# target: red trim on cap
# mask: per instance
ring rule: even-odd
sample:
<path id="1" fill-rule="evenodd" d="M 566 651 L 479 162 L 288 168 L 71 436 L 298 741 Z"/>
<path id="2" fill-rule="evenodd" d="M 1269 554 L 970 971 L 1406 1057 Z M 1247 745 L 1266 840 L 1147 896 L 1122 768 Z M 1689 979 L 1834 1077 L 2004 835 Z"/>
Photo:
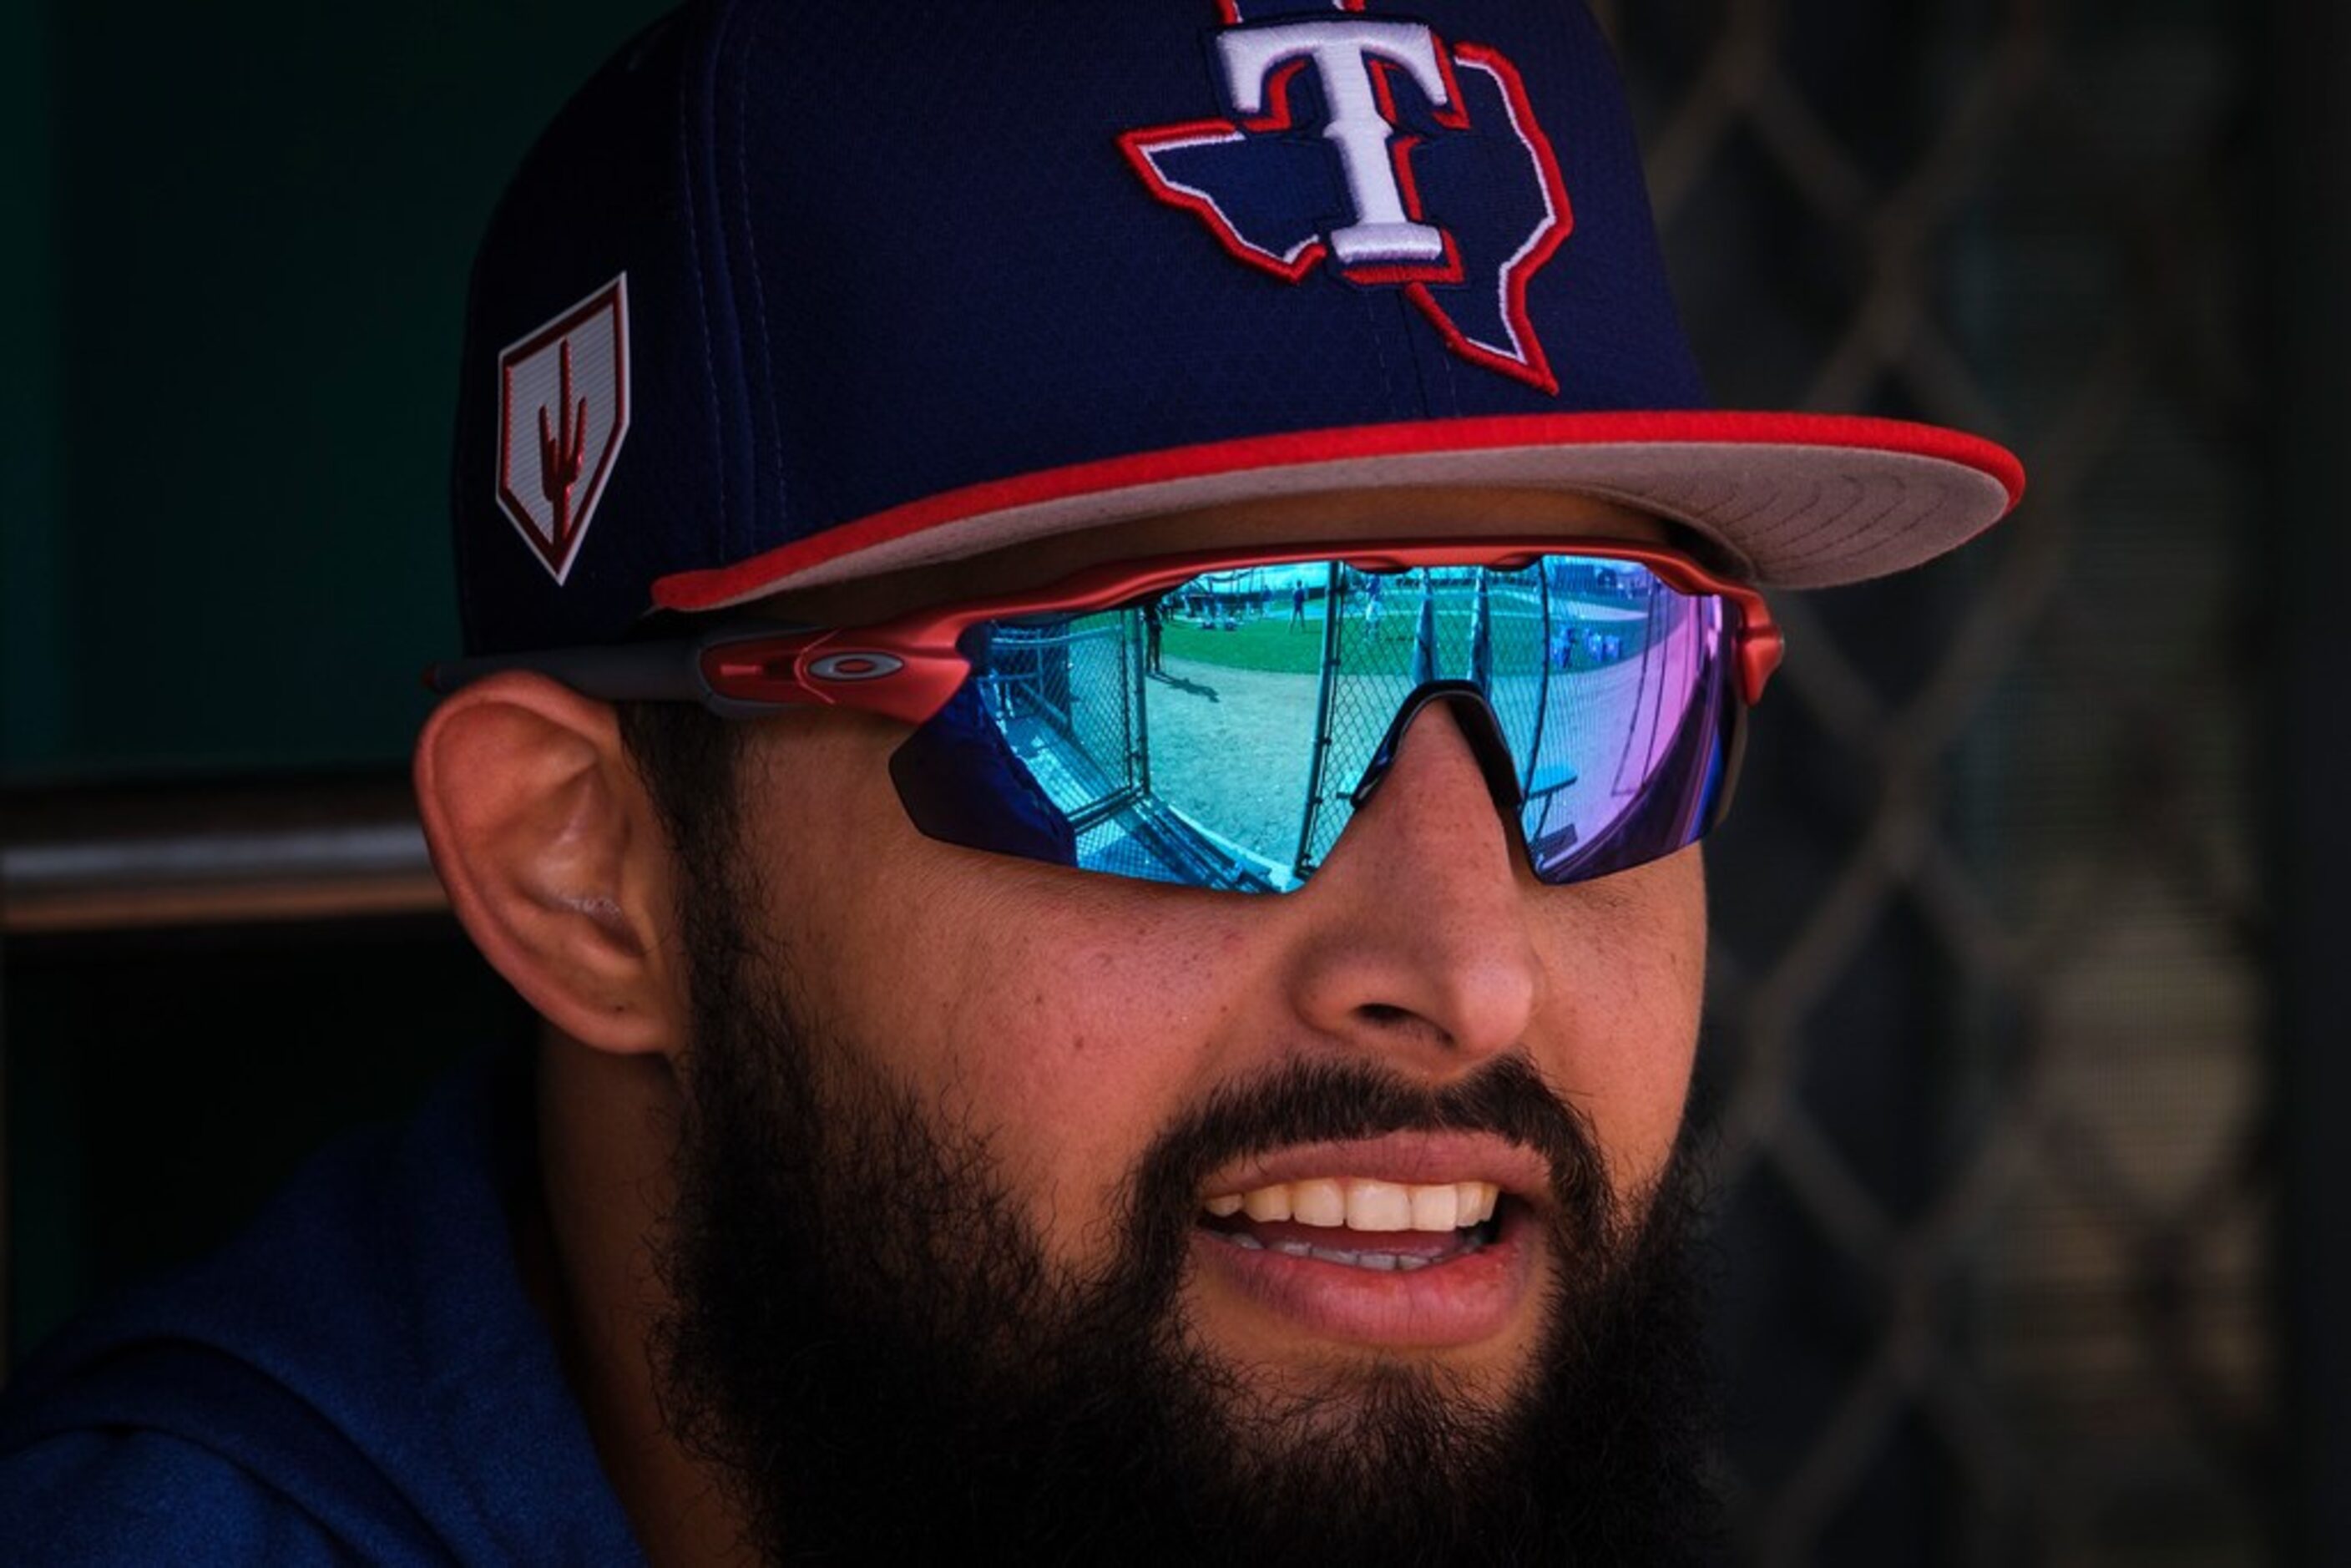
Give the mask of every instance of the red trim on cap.
<path id="1" fill-rule="evenodd" d="M 1250 242 L 1207 191 L 1177 182 L 1159 169 L 1155 154 L 1182 146 L 1238 142 L 1253 134 L 1284 131 L 1293 127 L 1290 87 L 1307 62 L 1301 58 L 1282 66 L 1267 81 L 1265 112 L 1238 123 L 1228 120 L 1206 120 L 1126 131 L 1116 138 L 1123 154 L 1152 193 L 1166 204 L 1199 215 L 1221 246 L 1235 258 L 1293 284 L 1302 279 L 1323 258 L 1328 247 L 1320 236 L 1308 239 L 1285 256 Z"/>
<path id="2" fill-rule="evenodd" d="M 1991 441 L 1947 428 L 1864 416 L 1712 411 L 1673 411 L 1494 416 L 1350 427 L 1238 439 L 1099 460 L 971 485 L 896 506 L 729 565 L 671 574 L 654 581 L 651 596 L 660 608 L 692 612 L 736 601 L 821 564 L 946 525 L 1069 499 L 1225 474 L 1283 469 L 1370 458 L 1471 453 L 1488 450 L 1648 444 L 1724 444 L 1857 450 L 1923 457 L 1970 467 L 2000 482 L 2012 508 L 2023 492 L 2024 472 L 2014 455 Z"/>
<path id="3" fill-rule="evenodd" d="M 1453 131 L 1469 130 L 1468 111 L 1453 70 L 1451 53 L 1444 39 L 1431 29 L 1430 39 L 1447 103 L 1428 106 L 1432 120 Z M 1375 103 L 1383 118 L 1393 129 L 1403 125 L 1392 78 L 1405 68 L 1391 59 L 1367 55 L 1365 61 L 1374 89 Z"/>
<path id="4" fill-rule="evenodd" d="M 1370 57 L 1365 64 L 1377 110 L 1391 131 L 1386 151 L 1401 203 L 1411 220 L 1437 227 L 1445 241 L 1442 257 L 1437 263 L 1379 262 L 1341 270 L 1353 285 L 1397 287 L 1460 358 L 1557 396 L 1560 387 L 1526 305 L 1529 280 L 1549 262 L 1573 228 L 1573 212 L 1555 152 L 1535 116 L 1520 75 L 1506 56 L 1477 42 L 1450 46 L 1431 29 L 1429 36 L 1446 101 L 1428 107 L 1437 124 L 1458 131 L 1472 123 L 1457 66 L 1482 71 L 1497 82 L 1510 132 L 1527 153 L 1548 213 L 1494 279 L 1498 309 L 1510 342 L 1493 344 L 1468 336 L 1431 290 L 1431 286 L 1452 288 L 1466 283 L 1464 262 L 1451 228 L 1433 223 L 1425 208 L 1412 156 L 1425 138 L 1403 130 L 1395 79 L 1402 69 L 1391 61 Z M 1295 129 L 1290 87 L 1307 60 L 1287 61 L 1267 78 L 1264 110 L 1247 120 L 1205 120 L 1128 131 L 1116 137 L 1122 153 L 1155 198 L 1198 216 L 1232 257 L 1290 284 L 1301 283 L 1329 253 L 1327 237 L 1310 237 L 1283 254 L 1257 244 L 1243 235 L 1209 191 L 1177 181 L 1157 162 L 1161 152 L 1184 147 L 1230 143 Z"/>
<path id="5" fill-rule="evenodd" d="M 1426 140 L 1416 133 L 1403 131 L 1392 78 L 1402 69 L 1390 61 L 1371 57 L 1366 63 L 1379 112 L 1392 130 L 1387 148 L 1393 175 L 1406 214 L 1416 223 L 1429 223 L 1410 154 Z M 1435 264 L 1379 264 L 1342 269 L 1344 277 L 1357 285 L 1458 284 L 1465 275 L 1457 242 L 1450 229 L 1438 226 L 1444 247 L 1442 261 Z M 1447 109 L 1432 110 L 1436 121 L 1450 129 L 1467 130 L 1468 114 L 1444 42 L 1431 33 L 1432 45 L 1447 99 Z"/>
<path id="6" fill-rule="evenodd" d="M 1279 133 L 1295 129 L 1295 118 L 1290 98 L 1291 88 L 1310 62 L 1301 57 L 1280 64 L 1264 82 L 1265 108 L 1258 116 L 1239 121 L 1240 130 L 1251 133 Z"/>
<path id="7" fill-rule="evenodd" d="M 1492 76 L 1502 91 L 1512 132 L 1530 155 L 1552 214 L 1546 225 L 1529 236 L 1529 245 L 1504 267 L 1497 285 L 1502 294 L 1502 310 L 1518 352 L 1473 340 L 1461 330 L 1423 282 L 1409 283 L 1404 291 L 1457 353 L 1472 361 L 1529 383 L 1555 397 L 1560 388 L 1526 306 L 1528 283 L 1551 259 L 1573 229 L 1573 210 L 1553 146 L 1534 116 L 1520 74 L 1508 58 L 1487 46 L 1465 42 L 1455 48 L 1453 58 Z"/>
<path id="8" fill-rule="evenodd" d="M 1463 265 L 1452 232 L 1440 227 L 1444 246 L 1444 260 L 1435 265 L 1392 264 L 1374 265 L 1342 269 L 1344 277 L 1352 282 L 1362 285 L 1458 284 L 1464 277 Z M 1408 214 L 1418 221 L 1423 214 L 1408 206 Z"/>

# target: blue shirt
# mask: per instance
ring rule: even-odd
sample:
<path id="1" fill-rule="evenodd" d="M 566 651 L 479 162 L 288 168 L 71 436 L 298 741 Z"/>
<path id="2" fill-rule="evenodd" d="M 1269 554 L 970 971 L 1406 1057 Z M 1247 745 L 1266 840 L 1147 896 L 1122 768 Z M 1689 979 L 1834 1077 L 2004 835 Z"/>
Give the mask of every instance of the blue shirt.
<path id="1" fill-rule="evenodd" d="M 27 1564 L 274 1563 L 642 1563 L 643 1556 L 601 1468 L 545 1329 L 527 1300 L 513 1254 L 499 1173 L 517 1143 L 493 1134 L 507 1115 L 490 1063 L 446 1080 L 412 1124 L 349 1139 L 311 1162 L 244 1236 L 207 1260 L 74 1325 L 25 1366 L 0 1403 L 0 1559 Z"/>

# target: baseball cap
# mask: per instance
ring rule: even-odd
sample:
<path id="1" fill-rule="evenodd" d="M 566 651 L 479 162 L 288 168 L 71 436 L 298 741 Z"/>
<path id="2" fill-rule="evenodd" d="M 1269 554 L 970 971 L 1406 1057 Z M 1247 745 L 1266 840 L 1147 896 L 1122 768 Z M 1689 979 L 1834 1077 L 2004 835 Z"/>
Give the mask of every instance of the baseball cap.
<path id="1" fill-rule="evenodd" d="M 1385 486 L 1533 486 L 1608 498 L 1686 526 L 1729 572 L 1766 586 L 1820 587 L 1896 571 L 1949 549 L 2006 515 L 2023 487 L 2016 458 L 1978 436 L 1905 421 L 1710 408 L 1669 294 L 1622 85 L 1604 39 L 1583 7 L 1553 0 L 1160 0 L 1108 5 L 1056 0 L 806 5 L 778 0 L 696 0 L 632 40 L 560 111 L 505 193 L 475 263 L 464 350 L 452 499 L 465 641 L 475 655 L 620 640 L 661 612 L 715 612 L 781 591 L 956 559 L 1044 537 L 1240 498 Z"/>

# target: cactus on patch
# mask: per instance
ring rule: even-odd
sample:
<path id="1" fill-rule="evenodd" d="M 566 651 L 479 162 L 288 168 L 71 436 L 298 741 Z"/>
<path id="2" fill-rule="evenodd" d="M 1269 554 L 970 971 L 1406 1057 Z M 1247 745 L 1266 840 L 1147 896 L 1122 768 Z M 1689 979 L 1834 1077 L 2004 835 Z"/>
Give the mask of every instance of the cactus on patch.
<path id="1" fill-rule="evenodd" d="M 568 337 L 559 344 L 559 410 L 555 429 L 550 430 L 548 409 L 543 403 L 538 412 L 542 494 L 553 509 L 552 541 L 559 545 L 568 538 L 571 526 L 571 495 L 581 471 L 588 412 L 586 399 L 574 400 L 572 364 Z"/>

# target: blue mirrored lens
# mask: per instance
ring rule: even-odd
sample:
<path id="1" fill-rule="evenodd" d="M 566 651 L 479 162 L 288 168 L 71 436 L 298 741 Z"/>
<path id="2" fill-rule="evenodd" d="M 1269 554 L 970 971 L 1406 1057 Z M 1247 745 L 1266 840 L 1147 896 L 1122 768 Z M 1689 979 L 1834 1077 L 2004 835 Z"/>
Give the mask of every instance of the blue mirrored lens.
<path id="1" fill-rule="evenodd" d="M 1531 862 L 1544 881 L 1574 882 L 1659 857 L 1690 843 L 1712 822 L 1727 768 L 1730 616 L 1719 599 L 1679 593 L 1635 562 L 1552 555 L 1514 571 L 1463 566 L 1375 576 L 1335 560 L 1207 573 L 1144 605 L 978 627 L 965 640 L 974 679 L 893 758 L 893 773 L 916 826 L 950 841 L 1144 879 L 1241 891 L 1284 891 L 1301 884 L 1331 852 L 1379 768 L 1400 712 L 1436 682 L 1483 699 L 1498 780 L 1506 777 Z"/>

